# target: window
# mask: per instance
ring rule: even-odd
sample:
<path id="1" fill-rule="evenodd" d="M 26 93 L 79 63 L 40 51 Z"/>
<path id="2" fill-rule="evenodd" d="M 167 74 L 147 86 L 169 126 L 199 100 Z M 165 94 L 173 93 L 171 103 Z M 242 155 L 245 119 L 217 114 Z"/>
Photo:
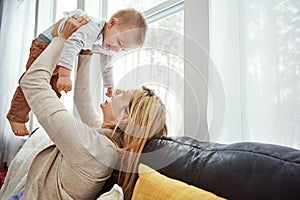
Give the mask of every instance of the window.
<path id="1" fill-rule="evenodd" d="M 144 10 L 144 14 L 148 22 L 148 29 L 145 42 L 141 49 L 123 53 L 112 60 L 112 64 L 114 67 L 114 76 L 116 87 L 123 88 L 135 88 L 145 86 L 155 90 L 155 92 L 162 100 L 165 103 L 167 111 L 167 123 L 169 131 L 169 135 L 183 135 L 183 88 L 184 90 L 183 72 L 184 68 L 183 55 L 183 2 L 175 1 L 166 1 L 157 5 L 157 1 L 151 1 L 132 3 L 125 1 L 123 5 L 118 8 L 114 7 L 113 1 L 109 1 L 108 6 L 109 16 L 120 9 L 129 7 L 128 5 L 138 10 Z M 146 8 L 152 8 L 148 10 L 144 9 Z M 154 8 L 150 6 L 155 5 Z"/>

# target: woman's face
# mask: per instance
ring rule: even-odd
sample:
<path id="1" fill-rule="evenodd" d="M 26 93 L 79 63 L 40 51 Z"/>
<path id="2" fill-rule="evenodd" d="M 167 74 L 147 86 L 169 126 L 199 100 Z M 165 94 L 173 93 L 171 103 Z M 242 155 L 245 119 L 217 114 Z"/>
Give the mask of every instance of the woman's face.
<path id="1" fill-rule="evenodd" d="M 131 99 L 135 94 L 136 90 L 131 90 L 123 91 L 125 90 L 116 89 L 113 95 L 112 96 L 111 100 L 107 101 L 107 99 L 104 103 L 100 104 L 101 110 L 102 108 L 104 118 L 103 123 L 103 125 L 108 124 L 116 124 L 118 120 L 120 120 L 122 116 L 125 111 L 128 113 L 128 109 L 129 103 Z"/>

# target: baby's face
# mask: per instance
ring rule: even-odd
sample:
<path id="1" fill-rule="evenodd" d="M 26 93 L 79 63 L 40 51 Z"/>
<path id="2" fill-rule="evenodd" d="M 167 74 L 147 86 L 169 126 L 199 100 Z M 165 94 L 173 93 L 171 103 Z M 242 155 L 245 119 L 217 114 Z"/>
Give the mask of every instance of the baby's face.
<path id="1" fill-rule="evenodd" d="M 134 29 L 127 27 L 122 27 L 118 25 L 113 25 L 115 26 L 109 26 L 105 28 L 104 32 L 103 43 L 103 47 L 108 50 L 111 50 L 117 52 L 121 50 L 127 50 L 134 49 L 138 47 L 139 47 L 136 40 L 139 29 Z"/>

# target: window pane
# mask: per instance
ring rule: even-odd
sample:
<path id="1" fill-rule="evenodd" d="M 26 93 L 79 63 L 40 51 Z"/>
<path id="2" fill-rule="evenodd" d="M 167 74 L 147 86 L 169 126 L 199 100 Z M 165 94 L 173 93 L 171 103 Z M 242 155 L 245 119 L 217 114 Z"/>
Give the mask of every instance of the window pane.
<path id="1" fill-rule="evenodd" d="M 63 14 L 63 12 L 75 10 L 77 7 L 77 0 L 58 0 L 60 1 L 56 1 L 56 20 L 60 19 L 64 17 Z"/>
<path id="2" fill-rule="evenodd" d="M 116 87 L 126 89 L 130 89 L 140 87 L 143 85 L 155 90 L 155 92 L 162 100 L 165 103 L 167 111 L 167 124 L 169 131 L 169 135 L 174 135 L 176 136 L 183 135 L 183 95 L 184 83 L 183 72 L 184 68 L 183 51 L 183 11 L 182 11 L 149 24 L 148 30 L 143 48 L 129 52 L 124 52 L 123 55 L 119 56 L 114 59 L 112 64 L 114 67 L 114 76 Z"/>
<path id="3" fill-rule="evenodd" d="M 117 0 L 109 0 L 108 3 L 108 14 L 107 18 L 108 18 L 118 10 L 126 8 L 133 8 L 139 11 L 139 12 L 143 12 L 149 9 L 150 8 L 155 6 L 168 0 L 149 0 L 145 1 L 127 0 L 123 1 Z"/>
<path id="4" fill-rule="evenodd" d="M 102 17 L 101 13 L 103 12 L 100 11 L 101 5 L 101 1 L 87 0 L 86 2 L 85 0 L 84 8 L 85 12 L 87 12 L 89 16 L 97 17 L 101 18 Z"/>
<path id="5" fill-rule="evenodd" d="M 171 30 L 179 33 L 184 34 L 184 19 L 183 15 L 184 11 L 181 11 L 177 13 L 165 18 L 154 22 L 150 24 L 149 23 L 149 28 L 161 28 Z"/>
<path id="6" fill-rule="evenodd" d="M 56 4 L 56 20 L 54 21 L 57 21 L 62 18 L 64 17 L 63 12 L 71 11 L 76 9 L 77 7 L 77 0 L 58 0 Z M 73 110 L 73 97 L 74 91 L 73 89 L 67 93 L 61 92 L 62 95 L 60 99 L 64 104 L 67 110 L 69 110 L 72 114 Z M 71 76 L 70 76 L 73 83 L 74 85 L 74 69 L 77 69 L 74 67 L 71 73 Z"/>

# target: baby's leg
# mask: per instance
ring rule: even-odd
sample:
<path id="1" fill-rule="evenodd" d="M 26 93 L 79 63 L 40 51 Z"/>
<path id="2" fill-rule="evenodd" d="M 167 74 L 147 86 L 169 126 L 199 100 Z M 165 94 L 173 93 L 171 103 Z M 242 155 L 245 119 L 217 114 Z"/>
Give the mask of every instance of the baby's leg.
<path id="1" fill-rule="evenodd" d="M 29 119 L 28 115 L 30 111 L 30 108 L 28 104 L 20 87 L 21 86 L 18 86 L 11 102 L 11 107 L 7 115 L 7 119 L 9 120 L 11 127 L 11 128 L 15 135 L 20 136 L 28 135 L 29 134 L 28 129 L 27 129 L 25 124 Z M 26 65 L 26 72 L 28 69 L 38 56 L 46 49 L 47 45 L 47 44 L 38 39 L 34 39 L 32 43 L 30 50 L 29 58 Z M 23 75 L 22 75 L 19 81 L 21 80 Z"/>
<path id="2" fill-rule="evenodd" d="M 28 104 L 20 87 L 21 86 L 18 86 L 12 99 L 10 109 L 7 115 L 7 119 L 8 119 L 12 130 L 16 136 L 22 136 L 27 135 L 29 134 L 28 129 L 27 129 L 25 124 L 29 119 L 28 113 L 30 112 L 30 109 Z"/>

